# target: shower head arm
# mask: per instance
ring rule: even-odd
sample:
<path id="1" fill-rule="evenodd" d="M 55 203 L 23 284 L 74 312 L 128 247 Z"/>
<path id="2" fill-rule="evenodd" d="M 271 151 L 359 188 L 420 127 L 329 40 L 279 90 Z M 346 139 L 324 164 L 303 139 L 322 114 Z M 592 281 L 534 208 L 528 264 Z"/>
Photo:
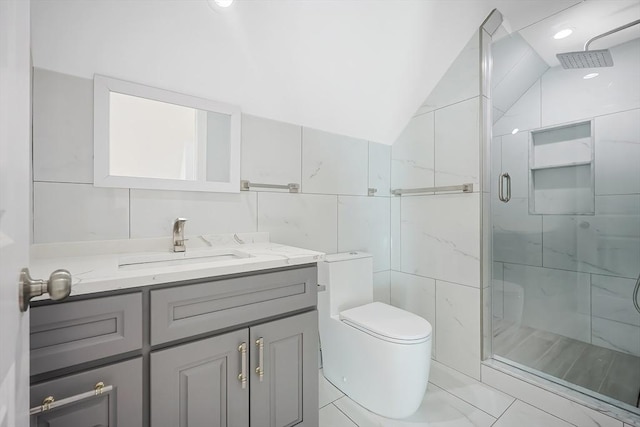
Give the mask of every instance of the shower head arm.
<path id="1" fill-rule="evenodd" d="M 636 25 L 640 24 L 640 20 L 637 20 L 616 28 L 609 31 L 596 36 L 590 39 L 585 43 L 584 47 L 584 51 L 588 51 L 589 45 L 594 41 L 601 38 L 612 34 L 630 27 Z"/>

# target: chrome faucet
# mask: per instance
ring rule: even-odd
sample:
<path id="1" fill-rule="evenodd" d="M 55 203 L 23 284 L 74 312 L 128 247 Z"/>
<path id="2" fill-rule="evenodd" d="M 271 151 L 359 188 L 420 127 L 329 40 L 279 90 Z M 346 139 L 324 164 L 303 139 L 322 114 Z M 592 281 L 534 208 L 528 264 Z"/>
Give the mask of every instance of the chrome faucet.
<path id="1" fill-rule="evenodd" d="M 184 237 L 184 232 L 185 224 L 187 220 L 186 218 L 175 218 L 173 225 L 173 252 L 186 252 L 186 246 L 185 244 L 186 240 Z"/>

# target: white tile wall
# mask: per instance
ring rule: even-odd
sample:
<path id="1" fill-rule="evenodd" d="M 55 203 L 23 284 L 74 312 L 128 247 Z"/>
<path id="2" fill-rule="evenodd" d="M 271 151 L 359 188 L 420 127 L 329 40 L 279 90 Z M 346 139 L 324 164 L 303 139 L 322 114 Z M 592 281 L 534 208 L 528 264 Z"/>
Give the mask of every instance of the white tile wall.
<path id="1" fill-rule="evenodd" d="M 257 192 L 243 192 L 238 194 L 222 193 L 192 192 L 145 190 L 131 189 L 130 213 L 131 238 L 166 237 L 171 236 L 173 220 L 178 217 L 188 218 L 185 228 L 185 234 L 189 236 L 208 234 L 236 232 L 257 232 Z"/>
<path id="2" fill-rule="evenodd" d="M 35 182 L 33 190 L 34 216 L 34 243 L 41 243 L 98 240 L 115 239 L 127 239 L 129 235 L 129 189 L 96 188 L 91 184 L 79 184 Z"/>
<path id="3" fill-rule="evenodd" d="M 590 315 L 591 305 L 590 278 L 588 274 L 561 270 L 512 264 L 504 264 L 504 277 L 505 291 L 507 285 L 521 287 L 524 292 L 524 302 L 522 324 L 538 329 L 548 331 L 589 343 L 591 339 L 590 325 L 591 319 Z"/>
<path id="4" fill-rule="evenodd" d="M 432 344 L 432 357 L 436 357 L 437 352 L 436 341 L 436 297 L 435 280 L 396 271 L 391 271 L 391 285 L 390 304 L 411 312 L 424 318 L 431 324 L 433 329 Z"/>
<path id="5" fill-rule="evenodd" d="M 242 118 L 242 146 L 241 169 L 241 179 L 248 180 L 252 182 L 278 184 L 296 183 L 301 184 L 301 166 L 302 128 L 299 126 L 244 114 Z"/>
<path id="6" fill-rule="evenodd" d="M 597 195 L 634 194 L 640 194 L 640 142 L 640 109 L 633 110 L 595 118 L 595 172 L 596 176 L 595 187 Z"/>
<path id="7" fill-rule="evenodd" d="M 435 186 L 458 185 L 464 183 L 473 183 L 477 191 L 479 185 L 480 125 L 479 119 L 480 98 L 476 97 L 435 111 Z"/>
<path id="8" fill-rule="evenodd" d="M 502 150 L 501 159 L 502 172 L 509 173 L 511 180 L 511 194 L 513 198 L 519 197 L 524 198 L 528 198 L 529 194 L 529 184 L 528 186 L 529 177 L 528 132 L 520 132 L 514 135 L 512 134 L 505 135 L 501 137 L 502 144 L 501 145 Z M 497 177 L 493 180 L 497 182 Z"/>
<path id="9" fill-rule="evenodd" d="M 33 77 L 33 176 L 35 181 L 93 183 L 93 81 L 41 69 L 35 67 Z"/>
<path id="10" fill-rule="evenodd" d="M 401 270 L 401 197 L 392 197 L 390 200 L 390 216 L 391 224 L 390 228 L 391 246 L 391 254 L 390 267 L 394 270 Z"/>
<path id="11" fill-rule="evenodd" d="M 507 204 L 493 199 L 493 255 L 495 261 L 542 266 L 542 215 L 529 215 L 528 198 L 512 198 Z"/>
<path id="12" fill-rule="evenodd" d="M 391 188 L 416 188 L 433 186 L 434 182 L 434 112 L 418 115 L 411 119 L 407 126 L 392 146 Z"/>
<path id="13" fill-rule="evenodd" d="M 503 318 L 504 314 L 504 297 L 503 274 L 503 264 L 499 262 L 493 262 L 492 277 L 493 278 L 492 285 L 492 313 L 495 318 Z"/>
<path id="14" fill-rule="evenodd" d="M 495 136 L 511 134 L 516 127 L 521 131 L 535 129 L 541 127 L 540 105 L 541 101 L 541 90 L 540 79 L 533 84 L 515 104 L 502 116 L 495 122 L 493 129 L 493 135 Z"/>
<path id="15" fill-rule="evenodd" d="M 390 195 L 391 165 L 391 146 L 379 143 L 369 142 L 368 147 L 369 161 L 368 172 L 369 176 L 368 181 L 368 187 L 377 189 L 375 196 L 377 197 Z"/>
<path id="16" fill-rule="evenodd" d="M 304 128 L 302 140 L 302 192 L 307 193 L 361 195 L 367 195 L 368 183 L 368 145 L 367 141 L 357 139 L 308 128 Z"/>
<path id="17" fill-rule="evenodd" d="M 258 231 L 269 232 L 272 241 L 293 246 L 316 250 L 327 253 L 336 253 L 338 248 L 337 211 L 337 196 L 330 195 L 297 194 L 261 192 L 258 196 Z"/>
<path id="18" fill-rule="evenodd" d="M 497 41 L 492 47 L 494 57 L 492 81 L 492 97 L 493 105 L 501 111 L 506 112 L 531 86 L 548 68 L 547 64 L 527 42 L 518 33 L 514 33 Z"/>
<path id="19" fill-rule="evenodd" d="M 373 274 L 373 293 L 374 301 L 382 302 L 390 305 L 390 279 L 391 273 L 390 269 L 385 271 L 377 272 Z"/>
<path id="20" fill-rule="evenodd" d="M 417 114 L 433 110 L 478 96 L 479 92 L 480 67 L 478 63 L 480 44 L 478 31 L 472 37 L 442 78 L 428 96 L 422 107 L 418 110 Z"/>
<path id="21" fill-rule="evenodd" d="M 403 196 L 401 210 L 401 251 L 402 271 L 423 276 L 464 284 L 480 288 L 480 256 L 479 193 L 473 194 L 458 194 L 427 196 Z"/>
<path id="22" fill-rule="evenodd" d="M 640 48 L 640 38 L 614 47 L 610 49 L 616 65 L 612 67 L 599 68 L 599 77 L 586 80 L 582 78 L 588 71 L 583 69 L 566 70 L 559 66 L 549 69 L 542 78 L 542 99 L 541 103 L 542 117 L 542 126 L 554 125 L 636 108 L 640 108 L 640 82 L 637 71 L 640 67 L 640 56 L 638 52 Z"/>
<path id="23" fill-rule="evenodd" d="M 640 254 L 640 195 L 624 195 L 622 196 L 597 196 L 595 201 L 596 211 L 595 216 L 543 216 L 543 263 L 548 267 L 633 278 L 637 277 Z"/>
<path id="24" fill-rule="evenodd" d="M 346 196 L 338 196 L 338 252 L 345 252 L 355 250 L 370 252 L 373 256 L 373 264 L 374 272 L 389 270 L 390 266 L 390 199 L 386 197 Z"/>
<path id="25" fill-rule="evenodd" d="M 480 290 L 472 287 L 436 280 L 436 336 L 437 360 L 442 363 L 476 379 L 480 380 Z"/>
<path id="26" fill-rule="evenodd" d="M 609 348 L 617 351 L 634 355 L 640 357 L 640 327 L 610 320 L 592 317 L 592 343 L 599 346 Z"/>
<path id="27" fill-rule="evenodd" d="M 631 297 L 635 286 L 635 280 L 609 276 L 591 274 L 591 281 L 592 303 L 592 315 L 598 317 L 632 325 L 640 326 L 640 314 L 636 311 Z"/>

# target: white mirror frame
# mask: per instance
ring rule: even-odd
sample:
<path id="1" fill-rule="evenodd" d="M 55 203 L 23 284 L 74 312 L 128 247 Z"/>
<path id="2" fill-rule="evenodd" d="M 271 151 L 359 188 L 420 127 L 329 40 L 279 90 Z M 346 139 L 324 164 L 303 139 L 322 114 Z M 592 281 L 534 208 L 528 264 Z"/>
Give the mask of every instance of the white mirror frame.
<path id="1" fill-rule="evenodd" d="M 241 113 L 239 107 L 210 100 L 169 91 L 99 75 L 94 75 L 94 185 L 100 187 L 108 187 L 150 189 L 240 193 L 240 175 Z M 229 182 L 217 182 L 197 180 L 193 181 L 170 179 L 118 176 L 110 175 L 109 152 L 109 108 L 110 92 L 114 92 L 219 113 L 231 115 L 229 160 L 230 170 Z"/>

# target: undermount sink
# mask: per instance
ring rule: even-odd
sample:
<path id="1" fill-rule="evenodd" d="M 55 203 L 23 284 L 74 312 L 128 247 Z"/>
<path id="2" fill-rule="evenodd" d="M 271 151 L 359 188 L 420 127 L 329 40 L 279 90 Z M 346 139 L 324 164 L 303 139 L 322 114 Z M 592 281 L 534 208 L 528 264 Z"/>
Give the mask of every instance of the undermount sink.
<path id="1" fill-rule="evenodd" d="M 204 250 L 189 252 L 160 252 L 130 255 L 120 257 L 117 268 L 125 270 L 131 270 L 158 267 L 162 267 L 193 264 L 200 263 L 212 263 L 247 258 L 252 256 L 245 252 L 233 249 L 218 249 L 214 250 Z"/>

